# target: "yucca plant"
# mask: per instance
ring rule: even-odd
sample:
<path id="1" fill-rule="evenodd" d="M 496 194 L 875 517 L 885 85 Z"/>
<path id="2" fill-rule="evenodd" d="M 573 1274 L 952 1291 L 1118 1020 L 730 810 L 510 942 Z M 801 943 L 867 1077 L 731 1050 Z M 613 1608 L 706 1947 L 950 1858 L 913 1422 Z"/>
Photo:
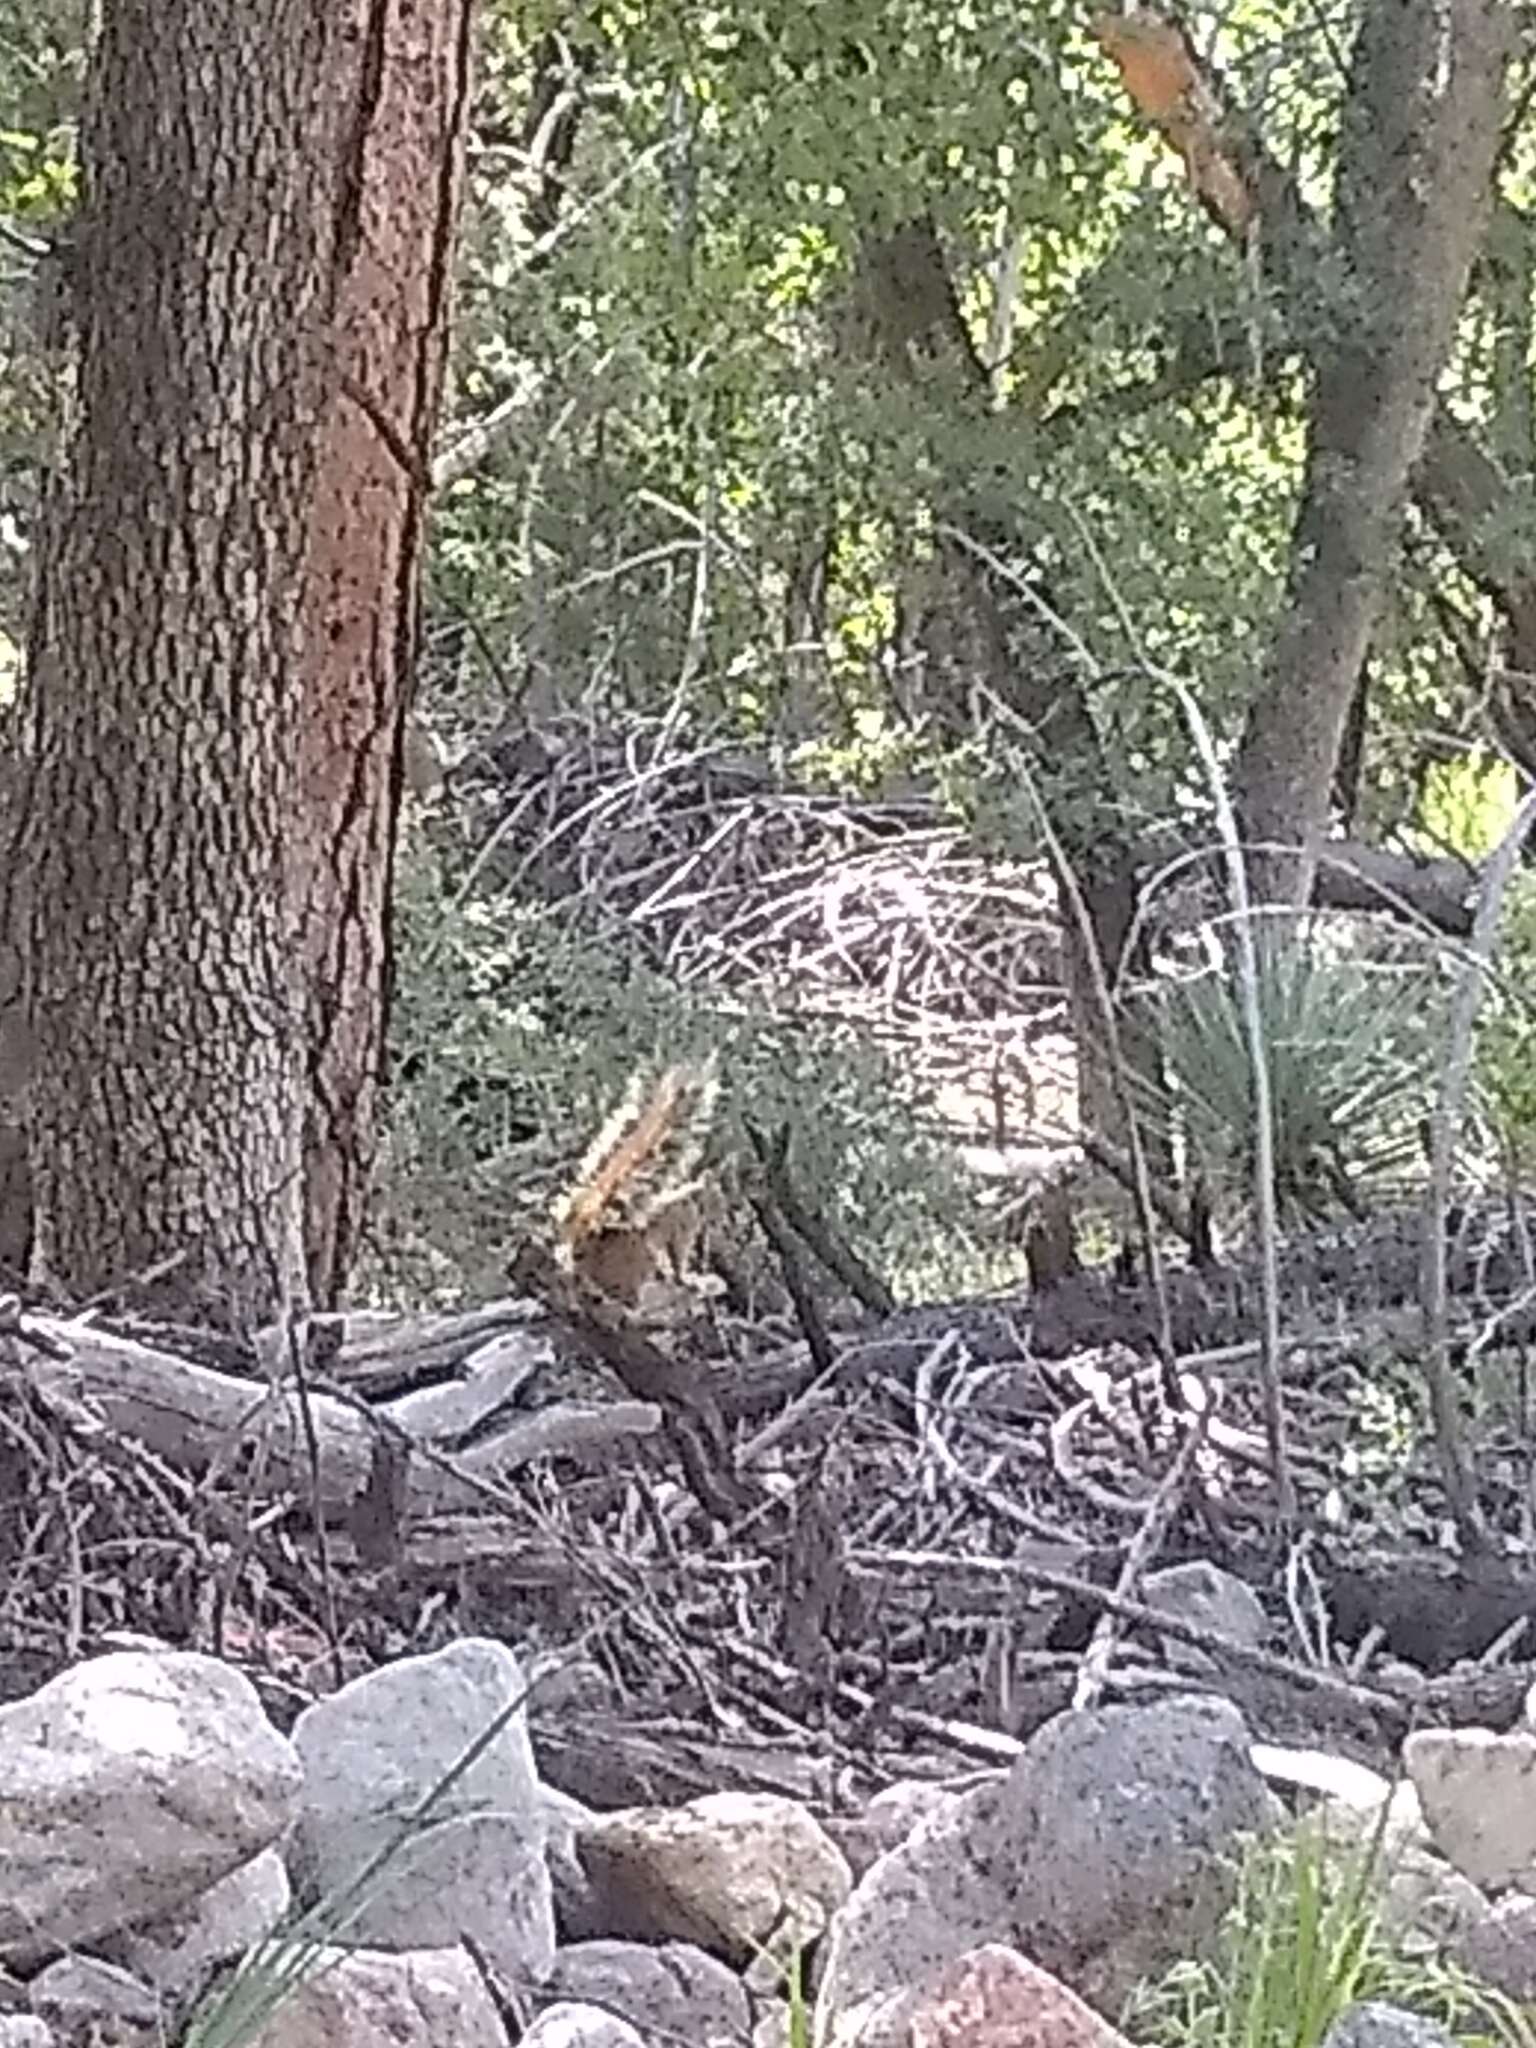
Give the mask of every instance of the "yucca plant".
<path id="1" fill-rule="evenodd" d="M 1271 933 L 1258 950 L 1258 992 L 1273 1108 L 1277 1206 L 1291 1220 L 1312 1219 L 1357 1206 L 1364 1188 L 1410 1167 L 1419 1152 L 1418 1125 L 1428 1101 L 1434 981 L 1423 969 L 1375 966 L 1327 957 L 1305 934 Z M 1160 1045 L 1164 1083 L 1156 1092 L 1142 1086 L 1146 1113 L 1182 1153 L 1186 1179 L 1220 1203 L 1245 1202 L 1252 1188 L 1255 1117 L 1252 1064 L 1236 984 L 1229 969 L 1216 967 L 1163 986 L 1143 1001 L 1143 1015 Z"/>

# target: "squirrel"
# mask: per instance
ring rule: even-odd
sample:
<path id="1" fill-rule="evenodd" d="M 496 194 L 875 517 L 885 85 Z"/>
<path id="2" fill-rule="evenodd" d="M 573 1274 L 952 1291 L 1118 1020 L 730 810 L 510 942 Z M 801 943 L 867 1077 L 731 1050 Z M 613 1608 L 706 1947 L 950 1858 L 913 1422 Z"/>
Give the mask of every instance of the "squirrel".
<path id="1" fill-rule="evenodd" d="M 555 1205 L 557 1265 L 624 1308 L 643 1311 L 667 1309 L 682 1298 L 710 1291 L 693 1269 L 705 1228 L 704 1190 L 696 1174 L 711 1132 L 719 1084 L 714 1056 L 700 1064 L 672 1064 L 651 1081 L 642 1072 L 633 1077 L 622 1101 L 600 1130 L 572 1182 Z"/>

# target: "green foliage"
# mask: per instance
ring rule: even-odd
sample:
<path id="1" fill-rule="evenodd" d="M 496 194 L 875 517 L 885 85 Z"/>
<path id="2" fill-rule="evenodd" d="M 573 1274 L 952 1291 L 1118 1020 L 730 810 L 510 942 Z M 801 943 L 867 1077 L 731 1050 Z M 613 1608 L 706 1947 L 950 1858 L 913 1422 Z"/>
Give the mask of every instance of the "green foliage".
<path id="1" fill-rule="evenodd" d="M 449 1297 L 499 1290 L 515 1239 L 538 1220 L 635 1069 L 657 1061 L 719 1052 L 723 1067 L 720 1150 L 745 1155 L 744 1117 L 766 1132 L 789 1122 L 794 1172 L 811 1197 L 901 1291 L 915 1295 L 972 1276 L 954 1170 L 937 1146 L 913 1128 L 922 1103 L 901 1068 L 853 1025 L 810 1028 L 757 993 L 692 999 L 647 961 L 633 940 L 553 909 L 471 896 L 456 902 L 442 858 L 416 840 L 402 862 L 397 912 L 399 995 L 395 1018 L 395 1085 L 381 1195 L 385 1219 L 373 1259 L 373 1285 L 387 1293 Z"/>
<path id="2" fill-rule="evenodd" d="M 75 172 L 72 156 L 73 116 L 83 70 L 85 10 L 78 0 L 0 0 L 0 216 L 38 226 L 52 225 L 74 200 Z"/>
<path id="3" fill-rule="evenodd" d="M 1386 1345 L 1369 1348 L 1345 1383 L 1344 1396 L 1350 1419 L 1339 1456 L 1336 1482 L 1326 1499 L 1325 1518 L 1339 1521 L 1362 1510 L 1372 1519 L 1379 1515 L 1395 1521 L 1405 1508 L 1412 1511 L 1415 1461 L 1430 1426 L 1422 1370 Z"/>
<path id="4" fill-rule="evenodd" d="M 437 584 L 444 605 L 489 622 L 504 676 L 532 673 L 558 703 L 716 718 L 868 786 L 928 710 L 914 637 L 934 516 L 976 529 L 1037 587 L 1114 681 L 1094 695 L 1124 816 L 1163 818 L 1191 801 L 1187 734 L 1128 649 L 1121 608 L 1151 659 L 1195 678 L 1219 738 L 1240 725 L 1284 589 L 1305 437 L 1307 377 L 1284 310 L 1191 204 L 1182 167 L 1134 113 L 1080 10 L 1058 0 L 1030 9 L 984 0 L 954 10 L 927 0 L 727 0 L 701 10 L 676 0 L 584 0 L 576 7 L 488 0 L 482 119 L 515 131 L 527 105 L 542 35 L 557 30 L 584 61 L 586 98 L 555 247 L 534 271 L 518 166 L 494 147 L 474 160 L 456 368 L 457 405 L 475 418 L 515 387 L 534 393 L 516 432 L 437 508 Z M 1325 215 L 1354 2 L 1314 18 L 1256 0 L 1188 16 L 1190 34 Z M 1466 721 L 1471 685 L 1443 595 L 1467 596 L 1442 554 L 1417 549 L 1372 659 L 1373 736 L 1362 818 L 1399 823 L 1411 807 L 1417 730 Z M 894 373 L 857 338 L 861 264 L 893 228 L 933 220 L 972 343 L 1004 342 L 990 410 L 961 379 Z M 1483 382 L 1514 316 L 1466 322 L 1466 391 Z M 993 328 L 1003 250 L 1018 258 L 1009 324 Z M 488 717 L 506 688 L 484 676 Z"/>
<path id="5" fill-rule="evenodd" d="M 474 616 L 496 665 L 476 678 L 487 718 L 530 672 L 561 701 L 654 710 L 673 701 L 795 745 L 865 748 L 901 665 L 913 533 L 937 501 L 1004 531 L 1011 559 L 1045 573 L 1053 606 L 1109 668 L 1124 661 L 1122 623 L 1080 538 L 1087 521 L 1148 654 L 1199 678 L 1216 728 L 1234 727 L 1257 672 L 1284 578 L 1303 435 L 1305 383 L 1283 313 L 1190 204 L 1183 168 L 1137 117 L 1076 5 L 866 0 L 577 0 L 486 0 L 452 390 L 466 423 L 517 391 L 528 397 L 513 432 L 434 508 L 435 588 L 442 607 Z M 879 374 L 848 337 L 853 274 L 877 238 L 922 217 L 936 222 L 972 341 L 986 345 L 1003 248 L 1016 252 L 1018 285 L 992 412 L 962 393 Z M 1326 204 L 1353 3 L 1314 15 L 1251 0 L 1192 11 L 1188 28 L 1312 200 Z M 80 0 L 0 0 L 0 215 L 51 224 L 73 203 L 69 146 L 84 30 Z M 1468 701 L 1436 605 L 1446 565 L 1415 561 L 1401 645 L 1386 635 L 1372 685 L 1397 722 L 1454 724 Z M 583 63 L 583 106 L 553 242 L 529 217 L 523 125 L 544 36 L 559 35 Z M 1163 698 L 1128 670 L 1099 707 L 1116 756 L 1148 809 L 1166 811 L 1185 780 L 1185 737 Z M 1527 324 L 1490 286 L 1466 329 L 1456 377 L 1474 418 Z M 15 378 L 0 401 L 0 485 L 38 463 L 37 424 Z M 1509 195 L 1519 205 L 1532 177 L 1529 145 L 1510 150 Z M 1389 735 L 1373 764 L 1401 784 L 1410 769 Z M 1500 447 L 1511 478 L 1532 472 L 1532 450 Z M 793 603 L 821 563 L 827 573 L 804 613 Z M 19 611 L 6 593 L 0 624 L 17 636 Z"/>
<path id="6" fill-rule="evenodd" d="M 1209 1960 L 1178 1963 L 1160 1982 L 1139 1989 L 1121 2023 L 1129 2037 L 1162 2048 L 1317 2048 L 1336 2019 L 1359 2000 L 1382 1999 L 1436 2019 L 1467 2047 L 1532 2048 L 1531 2019 L 1521 2008 L 1438 1962 L 1410 1952 L 1410 1943 L 1388 1923 L 1381 1903 L 1387 1870 L 1379 1839 L 1347 1849 L 1332 1841 L 1317 1819 L 1300 1822 L 1284 1836 L 1251 1843 L 1239 1865 L 1237 1893 Z"/>
<path id="7" fill-rule="evenodd" d="M 700 11 L 669 0 L 518 9 L 489 7 L 486 98 L 517 118 L 542 30 L 557 26 L 593 67 L 566 213 L 580 222 L 534 277 L 519 272 L 518 190 L 494 157 L 476 171 L 459 349 L 459 401 L 478 414 L 526 371 L 539 391 L 522 430 L 439 510 L 439 587 L 534 656 L 567 703 L 588 696 L 652 710 L 682 691 L 691 708 L 797 744 L 867 746 L 870 718 L 886 715 L 913 596 L 914 539 L 935 505 L 1005 532 L 1011 557 L 1046 573 L 1053 604 L 1109 667 L 1125 657 L 1118 613 L 1082 546 L 1079 519 L 1090 523 L 1149 654 L 1201 676 L 1217 712 L 1241 710 L 1282 583 L 1300 449 L 1298 398 L 1275 316 L 1191 210 L 1177 166 L 1140 125 L 1077 9 L 1053 0 L 1021 25 L 1016 6 L 985 0 L 957 11 L 914 0 L 873 11 L 860 0 L 745 0 Z M 1020 276 L 1000 412 L 978 415 L 964 392 L 875 373 L 847 327 L 857 264 L 877 238 L 924 216 L 937 224 L 974 343 L 985 343 L 1001 238 L 1017 244 Z M 1332 39 L 1255 7 L 1221 19 L 1221 62 L 1237 84 L 1260 81 L 1292 162 L 1325 161 L 1329 101 L 1337 91 Z M 1101 710 L 1147 808 L 1167 807 L 1185 753 L 1182 731 L 1162 699 L 1124 675 Z M 803 617 L 791 600 L 819 577 L 819 597 Z M 808 636 L 819 652 L 788 660 L 785 643 Z"/>
<path id="8" fill-rule="evenodd" d="M 21 668 L 31 521 L 36 483 L 55 418 L 58 370 L 38 350 L 39 308 L 44 295 L 41 264 L 27 250 L 60 231 L 74 206 L 76 187 L 72 126 L 82 67 L 83 7 L 66 0 L 0 0 L 0 219 L 18 239 L 0 240 L 0 709 L 13 693 Z"/>
<path id="9" fill-rule="evenodd" d="M 1392 1982 L 1390 1949 L 1384 1941 L 1372 1870 L 1360 1856 L 1352 1868 L 1330 1856 L 1321 1830 L 1303 1825 L 1282 1840 L 1251 1844 L 1239 1866 L 1237 1893 L 1210 1960 L 1177 1964 L 1158 1985 L 1143 1989 L 1122 2022 L 1132 2038 L 1157 2042 L 1161 2048 L 1317 2048 L 1334 2020 L 1361 1998 L 1387 1995 Z"/>
<path id="10" fill-rule="evenodd" d="M 1485 1003 L 1478 1023 L 1475 1075 L 1479 1099 L 1507 1164 L 1526 1173 L 1536 1164 L 1536 1009 L 1529 993 L 1536 984 L 1536 877 L 1522 875 L 1514 882 L 1505 903 L 1499 979 Z"/>
<path id="11" fill-rule="evenodd" d="M 1423 835 L 1435 851 L 1456 853 L 1470 862 L 1481 862 L 1492 853 L 1508 829 L 1520 800 L 1520 775 L 1511 762 L 1481 749 L 1432 764 L 1425 774 L 1420 803 Z"/>
<path id="12" fill-rule="evenodd" d="M 809 2001 L 805 1992 L 803 1958 L 797 1950 L 787 1974 L 789 2015 L 788 2034 L 788 2048 L 811 2048 L 811 2017 Z"/>
<path id="13" fill-rule="evenodd" d="M 767 1977 L 777 1974 L 783 1995 L 786 2048 L 811 2048 L 812 2004 L 806 1988 L 805 1952 L 797 1945 L 783 1957 L 755 1943 L 758 1969 Z"/>
<path id="14" fill-rule="evenodd" d="M 1259 950 L 1259 998 L 1273 1107 L 1277 1201 L 1290 1217 L 1320 1216 L 1350 1203 L 1362 1185 L 1403 1171 L 1419 1153 L 1418 1120 L 1427 1104 L 1433 1036 L 1434 981 L 1422 968 L 1383 967 L 1329 957 L 1307 936 L 1269 937 Z M 1199 1174 L 1214 1195 L 1243 1202 L 1252 1189 L 1255 1116 L 1252 1071 L 1237 980 L 1226 968 L 1166 984 L 1144 1007 L 1161 1043 L 1170 1094 L 1148 1102 L 1154 1116 L 1178 1131 L 1191 1177 Z"/>

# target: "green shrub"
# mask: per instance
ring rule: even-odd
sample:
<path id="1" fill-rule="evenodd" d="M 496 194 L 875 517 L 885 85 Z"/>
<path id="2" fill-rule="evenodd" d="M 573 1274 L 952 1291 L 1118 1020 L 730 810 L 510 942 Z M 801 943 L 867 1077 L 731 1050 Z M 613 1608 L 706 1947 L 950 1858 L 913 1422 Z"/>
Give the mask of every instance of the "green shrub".
<path id="1" fill-rule="evenodd" d="M 1259 1000 L 1273 1105 L 1276 1194 L 1282 1216 L 1292 1221 L 1316 1218 L 1352 1205 L 1371 1184 L 1400 1174 L 1420 1157 L 1419 1123 L 1430 1097 L 1436 984 L 1422 967 L 1383 966 L 1330 958 L 1308 937 L 1270 935 L 1259 949 Z M 1230 970 L 1215 969 L 1164 985 L 1143 1006 L 1161 1047 L 1166 1090 L 1143 1092 L 1150 1117 L 1183 1153 L 1186 1177 L 1201 1179 L 1217 1201 L 1245 1203 L 1252 1189 L 1255 1121 L 1253 1076 L 1239 988 Z"/>
<path id="2" fill-rule="evenodd" d="M 648 963 L 639 946 L 544 907 L 455 898 L 447 870 L 423 844 L 402 860 L 396 911 L 397 982 L 394 1070 L 379 1185 L 380 1218 L 364 1280 L 376 1297 L 445 1300 L 500 1291 L 508 1255 L 520 1234 L 535 1224 L 636 1068 L 716 1050 L 722 1057 L 719 1151 L 745 1151 L 744 1117 L 767 1132 L 789 1121 L 796 1182 L 903 1296 L 914 1297 L 968 1279 L 975 1258 L 955 1169 L 938 1142 L 924 1135 L 924 1104 L 907 1072 L 856 1021 L 809 1019 L 767 1002 L 684 992 Z"/>
<path id="3" fill-rule="evenodd" d="M 1536 876 L 1517 877 L 1506 900 L 1498 961 L 1500 979 L 1490 991 L 1479 1020 L 1475 1074 L 1479 1102 L 1506 1163 L 1517 1175 L 1528 1174 L 1536 1163 L 1536 1007 L 1529 993 L 1536 984 Z"/>

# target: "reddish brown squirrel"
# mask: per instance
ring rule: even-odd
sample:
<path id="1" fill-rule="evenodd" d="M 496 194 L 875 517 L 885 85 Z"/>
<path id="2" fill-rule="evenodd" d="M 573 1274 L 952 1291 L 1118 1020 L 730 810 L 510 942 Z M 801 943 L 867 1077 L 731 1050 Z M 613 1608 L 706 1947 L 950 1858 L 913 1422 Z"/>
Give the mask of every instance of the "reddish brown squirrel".
<path id="1" fill-rule="evenodd" d="M 700 1064 L 673 1064 L 652 1080 L 639 1073 L 596 1137 L 574 1179 L 556 1205 L 556 1259 L 563 1268 L 615 1302 L 632 1309 L 664 1308 L 683 1296 L 703 1291 L 693 1270 L 704 1229 L 704 1190 L 697 1173 L 711 1132 L 719 1085 L 714 1057 Z"/>

